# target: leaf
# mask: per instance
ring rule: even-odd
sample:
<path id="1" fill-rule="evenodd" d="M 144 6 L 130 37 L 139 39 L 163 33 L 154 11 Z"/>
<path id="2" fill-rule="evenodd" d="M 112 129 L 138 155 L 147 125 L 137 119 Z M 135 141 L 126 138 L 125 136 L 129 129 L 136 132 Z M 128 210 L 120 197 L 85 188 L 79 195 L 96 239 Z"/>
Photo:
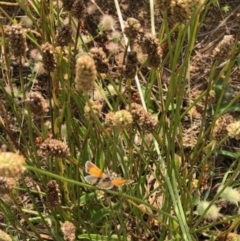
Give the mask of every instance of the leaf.
<path id="1" fill-rule="evenodd" d="M 100 221 L 102 221 L 105 216 L 109 216 L 111 213 L 109 208 L 104 208 L 102 209 L 101 209 L 94 214 L 93 215 L 91 218 L 90 222 L 95 223 L 95 224 L 99 222 Z"/>

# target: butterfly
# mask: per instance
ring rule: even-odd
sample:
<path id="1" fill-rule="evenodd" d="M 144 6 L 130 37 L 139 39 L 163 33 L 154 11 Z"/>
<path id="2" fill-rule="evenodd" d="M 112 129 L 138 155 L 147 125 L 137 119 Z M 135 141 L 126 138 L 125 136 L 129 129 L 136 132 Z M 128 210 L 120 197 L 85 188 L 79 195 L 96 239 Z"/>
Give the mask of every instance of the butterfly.
<path id="1" fill-rule="evenodd" d="M 114 186 L 118 186 L 117 187 L 125 184 L 129 184 L 133 182 L 133 180 L 130 180 L 121 178 L 117 178 L 116 175 L 108 175 L 104 173 L 94 164 L 90 161 L 87 161 L 85 165 L 85 170 L 89 175 L 88 175 L 84 177 L 85 181 L 102 189 L 110 189 L 114 187 Z"/>

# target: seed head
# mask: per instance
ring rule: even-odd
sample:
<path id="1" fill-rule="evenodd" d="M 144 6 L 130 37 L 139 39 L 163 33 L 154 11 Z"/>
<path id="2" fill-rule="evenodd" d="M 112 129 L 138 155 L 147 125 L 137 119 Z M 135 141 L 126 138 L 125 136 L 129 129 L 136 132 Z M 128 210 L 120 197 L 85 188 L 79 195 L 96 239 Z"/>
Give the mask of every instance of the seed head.
<path id="1" fill-rule="evenodd" d="M 137 19 L 133 18 L 128 18 L 125 25 L 124 30 L 125 35 L 132 40 L 133 40 L 138 36 L 140 29 L 141 25 L 139 21 Z"/>
<path id="2" fill-rule="evenodd" d="M 128 108 L 133 117 L 133 120 L 136 122 L 138 122 L 140 127 L 144 130 L 151 133 L 152 132 L 156 129 L 158 122 L 152 115 L 152 114 L 144 110 L 144 108 L 140 105 L 136 103 L 132 103 Z"/>
<path id="3" fill-rule="evenodd" d="M 220 197 L 228 202 L 238 205 L 238 204 L 240 201 L 240 192 L 238 190 L 231 187 L 226 187 L 222 193 L 221 193 Z M 217 191 L 218 192 L 220 192 L 223 188 L 223 186 L 220 186 Z"/>
<path id="4" fill-rule="evenodd" d="M 43 117 L 48 113 L 49 109 L 49 104 L 43 97 L 40 92 L 30 92 L 27 96 L 26 102 L 28 103 L 30 110 L 36 117 Z"/>
<path id="5" fill-rule="evenodd" d="M 27 46 L 26 37 L 23 28 L 20 26 L 22 25 L 13 25 L 9 27 L 8 27 L 6 31 L 9 37 L 10 48 L 14 56 L 17 57 L 24 56 L 27 50 Z"/>
<path id="6" fill-rule="evenodd" d="M 106 116 L 105 123 L 110 126 L 116 127 L 117 128 L 121 128 L 121 129 L 129 127 L 132 124 L 133 120 L 132 116 L 130 112 L 126 110 L 121 110 L 114 113 L 113 112 L 109 112 Z"/>
<path id="7" fill-rule="evenodd" d="M 67 145 L 63 142 L 59 140 L 55 139 L 48 138 L 42 143 L 39 146 L 38 154 L 41 156 L 46 156 L 48 155 L 56 157 L 65 158 L 69 156 L 69 149 Z"/>
<path id="8" fill-rule="evenodd" d="M 80 91 L 87 92 L 92 89 L 94 88 L 94 84 L 96 77 L 97 72 L 96 69 L 95 63 L 92 57 L 87 54 L 83 54 L 79 56 L 76 61 L 76 69 L 75 86 L 77 91 Z"/>
<path id="9" fill-rule="evenodd" d="M 69 222 L 70 221 L 65 221 L 65 222 L 61 224 L 61 229 L 60 227 L 62 234 L 63 232 L 64 238 L 64 240 L 67 241 L 73 241 L 75 240 L 75 236 L 76 228 L 73 223 Z"/>
<path id="10" fill-rule="evenodd" d="M 231 138 L 233 138 L 237 140 L 240 140 L 240 121 L 236 121 L 236 122 L 231 123 L 227 126 L 228 136 Z"/>
<path id="11" fill-rule="evenodd" d="M 57 30 L 56 39 L 56 45 L 59 46 L 66 46 L 71 42 L 72 38 L 72 29 L 70 25 L 63 25 L 63 27 L 62 25 L 58 31 Z"/>
<path id="12" fill-rule="evenodd" d="M 216 122 L 213 131 L 213 137 L 216 141 L 220 141 L 221 140 L 228 135 L 229 135 L 229 131 L 228 132 L 227 128 L 231 123 L 235 123 L 236 122 L 234 117 L 232 115 L 228 114 L 224 114 L 224 115 L 219 117 Z M 231 127 L 230 125 L 230 129 L 231 130 Z M 232 132 L 230 131 L 230 133 Z"/>
<path id="13" fill-rule="evenodd" d="M 12 239 L 7 233 L 2 230 L 0 230 L 0 241 L 12 241 Z"/>
<path id="14" fill-rule="evenodd" d="M 73 16 L 77 19 L 80 19 L 84 17 L 87 12 L 87 3 L 90 1 L 86 0 L 75 0 L 71 8 L 71 12 Z"/>
<path id="15" fill-rule="evenodd" d="M 219 208 L 215 205 L 213 204 L 208 210 L 205 214 L 205 219 L 214 220 L 216 220 L 219 216 L 220 215 L 219 212 Z M 197 208 L 198 215 L 202 215 L 208 207 L 210 202 L 206 201 L 202 201 L 198 203 Z"/>
<path id="16" fill-rule="evenodd" d="M 113 30 L 115 26 L 115 22 L 114 18 L 110 15 L 105 14 L 105 16 L 104 14 L 101 18 L 100 25 L 102 26 L 103 30 Z"/>
<path id="17" fill-rule="evenodd" d="M 0 194 L 2 195 L 10 193 L 13 189 L 15 187 L 16 183 L 15 179 L 11 177 L 7 177 L 1 176 L 0 179 Z"/>
<path id="18" fill-rule="evenodd" d="M 108 60 L 105 53 L 102 48 L 98 48 L 94 47 L 95 48 L 91 48 L 89 54 L 90 52 L 90 54 L 94 60 L 96 66 L 97 72 L 102 73 L 107 73 L 108 71 Z"/>
<path id="19" fill-rule="evenodd" d="M 25 166 L 24 168 L 25 161 L 24 157 L 19 155 L 15 153 L 9 152 L 1 152 L 0 155 L 0 176 L 5 177 L 13 177 L 15 178 L 19 176 L 25 171 Z"/>
<path id="20" fill-rule="evenodd" d="M 61 196 L 58 184 L 57 183 L 55 180 L 50 180 L 47 184 L 46 195 L 46 199 L 48 207 L 55 207 L 60 205 L 61 201 L 60 196 L 61 198 Z"/>
<path id="21" fill-rule="evenodd" d="M 53 46 L 49 43 L 46 43 L 41 46 L 42 56 L 42 60 L 44 67 L 46 71 L 50 72 L 54 70 L 56 66 L 56 59 L 54 54 L 54 50 Z"/>
<path id="22" fill-rule="evenodd" d="M 101 101 L 97 100 L 96 101 L 94 100 L 90 100 L 90 103 L 87 103 L 84 108 L 84 114 L 86 118 L 86 119 L 90 120 L 94 120 L 94 119 L 93 115 L 98 116 L 96 117 L 101 118 L 102 116 L 102 111 L 103 105 Z"/>
<path id="23" fill-rule="evenodd" d="M 225 35 L 223 38 L 214 49 L 213 52 L 212 56 L 222 61 L 226 61 L 230 57 L 232 50 L 233 44 L 234 46 L 235 39 L 233 35 Z"/>

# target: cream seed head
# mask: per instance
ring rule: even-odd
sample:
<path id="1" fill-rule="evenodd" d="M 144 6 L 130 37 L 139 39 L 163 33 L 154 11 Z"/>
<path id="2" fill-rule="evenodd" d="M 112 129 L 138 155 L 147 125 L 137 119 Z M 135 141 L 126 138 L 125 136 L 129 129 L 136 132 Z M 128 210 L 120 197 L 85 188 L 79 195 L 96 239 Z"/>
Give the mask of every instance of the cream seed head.
<path id="1" fill-rule="evenodd" d="M 220 216 L 219 212 L 219 208 L 215 205 L 214 204 L 210 207 L 206 213 L 205 213 L 205 210 L 208 208 L 210 202 L 206 201 L 202 201 L 198 203 L 197 207 L 197 211 L 198 215 L 203 215 L 204 213 L 206 214 L 204 215 L 205 219 L 211 220 L 215 220 Z"/>
<path id="2" fill-rule="evenodd" d="M 240 192 L 238 190 L 231 187 L 226 187 L 220 195 L 221 198 L 230 203 L 232 203 L 238 205 L 238 204 L 240 201 Z M 223 186 L 220 186 L 217 191 L 219 193 L 223 188 Z"/>
<path id="3" fill-rule="evenodd" d="M 95 63 L 93 59 L 90 55 L 86 54 L 82 54 L 77 58 L 76 63 L 76 69 L 75 86 L 77 91 L 80 91 L 87 92 L 93 89 L 97 73 Z"/>
<path id="4" fill-rule="evenodd" d="M 18 154 L 10 152 L 1 152 L 0 155 L 0 176 L 3 177 L 15 177 L 13 178 L 20 176 L 25 170 L 24 163 L 25 165 L 25 158 L 22 156 Z"/>

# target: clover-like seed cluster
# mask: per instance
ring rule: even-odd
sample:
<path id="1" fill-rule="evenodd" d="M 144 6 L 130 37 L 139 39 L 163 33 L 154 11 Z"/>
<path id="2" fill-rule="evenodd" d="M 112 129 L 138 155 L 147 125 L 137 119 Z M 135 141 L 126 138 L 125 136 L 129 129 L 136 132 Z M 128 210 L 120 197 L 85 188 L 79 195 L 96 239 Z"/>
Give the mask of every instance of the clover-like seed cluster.
<path id="1" fill-rule="evenodd" d="M 42 60 L 44 68 L 47 72 L 50 72 L 54 70 L 56 66 L 56 60 L 54 52 L 54 50 L 53 46 L 49 43 L 48 42 L 46 43 L 41 46 L 42 56 Z"/>
<path id="2" fill-rule="evenodd" d="M 43 117 L 48 113 L 49 109 L 49 104 L 47 100 L 45 99 L 44 98 L 40 92 L 32 92 L 28 93 L 26 101 L 29 107 L 31 112 L 37 117 Z"/>
<path id="3" fill-rule="evenodd" d="M 183 23 L 191 17 L 191 16 L 202 3 L 203 5 L 204 0 L 162 0 L 158 0 L 156 1 L 159 6 L 161 11 L 166 11 L 171 14 L 171 19 L 175 22 L 179 22 Z"/>
<path id="4" fill-rule="evenodd" d="M 0 237 L 1 239 L 0 240 L 3 241 L 12 241 L 12 239 L 7 233 L 0 229 Z"/>
<path id="5" fill-rule="evenodd" d="M 15 178 L 19 176 L 25 171 L 25 166 L 24 168 L 25 161 L 24 157 L 15 153 L 9 152 L 1 152 L 0 155 L 0 176 L 3 177 L 11 177 Z"/>
<path id="6" fill-rule="evenodd" d="M 68 221 L 64 221 L 66 222 L 62 223 L 60 229 L 62 233 L 64 236 L 64 240 L 67 241 L 73 241 L 75 240 L 75 236 L 76 228 L 73 223 L 72 223 Z"/>
<path id="7" fill-rule="evenodd" d="M 9 177 L 0 176 L 0 194 L 4 195 L 5 194 L 9 194 L 13 189 L 16 185 L 16 181 L 15 178 Z"/>
<path id="8" fill-rule="evenodd" d="M 11 26 L 6 29 L 6 32 L 9 37 L 10 48 L 13 55 L 16 57 L 24 56 L 27 50 L 27 45 L 25 33 L 21 25 L 16 24 Z"/>
<path id="9" fill-rule="evenodd" d="M 90 54 L 94 60 L 95 62 L 96 68 L 99 73 L 107 73 L 109 68 L 109 65 L 108 60 L 105 53 L 102 48 L 98 48 L 94 47 L 95 48 L 91 48 L 89 54 L 90 52 Z"/>
<path id="10" fill-rule="evenodd" d="M 76 69 L 75 86 L 77 91 L 80 91 L 87 92 L 93 89 L 97 73 L 96 68 L 96 66 L 94 60 L 90 55 L 86 54 L 82 54 L 77 58 L 76 63 Z"/>
<path id="11" fill-rule="evenodd" d="M 124 27 L 124 32 L 127 37 L 131 40 L 133 40 L 138 36 L 141 26 L 140 22 L 137 19 L 133 18 L 128 18 Z"/>
<path id="12" fill-rule="evenodd" d="M 70 25 L 63 25 L 57 30 L 56 37 L 56 45 L 58 46 L 62 46 L 60 47 L 66 46 L 71 42 L 72 38 L 72 29 Z"/>
<path id="13" fill-rule="evenodd" d="M 126 64 L 124 70 L 124 76 L 129 79 L 133 79 L 135 77 L 137 70 L 137 66 L 138 62 L 137 55 L 136 51 L 131 51 L 127 52 L 126 60 Z"/>
<path id="14" fill-rule="evenodd" d="M 141 129 L 146 131 L 150 133 L 151 133 L 156 129 L 158 122 L 152 115 L 152 114 L 144 110 L 144 108 L 140 105 L 136 103 L 132 103 L 128 108 L 133 117 L 133 120 L 138 123 Z"/>
<path id="15" fill-rule="evenodd" d="M 87 0 L 75 0 L 73 4 L 72 3 L 71 11 L 72 15 L 77 19 L 79 19 L 83 18 L 85 11 L 87 7 L 87 3 L 90 1 Z"/>
<path id="16" fill-rule="evenodd" d="M 73 3 L 76 1 L 74 0 L 62 0 L 62 6 L 65 11 L 69 11 L 72 9 Z"/>
<path id="17" fill-rule="evenodd" d="M 232 35 L 225 35 L 223 38 L 214 49 L 213 52 L 213 57 L 222 61 L 225 61 L 230 57 L 231 53 L 235 40 L 234 36 Z"/>
<path id="18" fill-rule="evenodd" d="M 68 145 L 61 141 L 60 140 L 48 138 L 42 143 L 39 146 L 38 154 L 41 156 L 45 156 L 49 155 L 55 157 L 65 158 L 69 156 L 69 149 Z"/>
<path id="19" fill-rule="evenodd" d="M 51 180 L 47 183 L 46 194 L 46 200 L 48 207 L 55 207 L 60 205 L 61 201 L 61 196 L 59 188 L 59 186 L 55 180 Z"/>
<path id="20" fill-rule="evenodd" d="M 157 38 L 153 35 L 151 34 L 147 34 L 143 40 L 142 47 L 144 53 L 147 53 L 148 57 L 148 62 L 150 67 L 159 67 L 159 66 L 162 61 L 162 49 Z"/>
<path id="21" fill-rule="evenodd" d="M 229 127 L 228 127 L 231 123 L 235 123 L 235 118 L 231 115 L 227 113 L 222 116 L 219 117 L 216 122 L 213 131 L 213 137 L 216 141 L 220 141 L 229 134 L 227 127 L 229 130 Z"/>
<path id="22" fill-rule="evenodd" d="M 121 129 L 127 128 L 128 127 L 132 124 L 133 120 L 133 118 L 130 112 L 126 110 L 120 110 L 114 113 L 112 112 L 109 112 L 106 116 L 105 121 L 106 125 Z"/>
<path id="23" fill-rule="evenodd" d="M 237 140 L 240 140 L 240 121 L 236 121 L 236 122 L 231 123 L 227 126 L 228 136 L 231 138 L 233 138 Z"/>
<path id="24" fill-rule="evenodd" d="M 102 117 L 102 113 L 103 103 L 101 101 L 97 100 L 90 100 L 90 103 L 87 103 L 84 107 L 84 115 L 86 118 L 86 119 L 90 120 L 94 120 L 94 119 L 93 115 L 98 116 L 96 117 L 100 118 Z"/>

